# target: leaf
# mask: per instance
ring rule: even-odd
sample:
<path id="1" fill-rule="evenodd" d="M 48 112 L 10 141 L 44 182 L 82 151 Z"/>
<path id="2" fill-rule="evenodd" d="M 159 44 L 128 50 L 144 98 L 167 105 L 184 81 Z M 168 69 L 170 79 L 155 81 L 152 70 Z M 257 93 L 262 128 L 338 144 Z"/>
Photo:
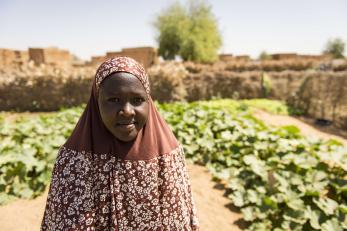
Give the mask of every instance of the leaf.
<path id="1" fill-rule="evenodd" d="M 309 219 L 310 220 L 310 224 L 313 228 L 318 229 L 322 228 L 321 227 L 319 223 L 319 217 L 321 216 L 321 212 L 318 210 L 312 210 L 311 207 L 307 206 L 305 212 L 305 217 Z"/>
<path id="2" fill-rule="evenodd" d="M 347 206 L 343 204 L 341 204 L 340 206 L 339 204 L 339 209 L 342 213 L 347 214 Z"/>
<path id="3" fill-rule="evenodd" d="M 274 177 L 277 181 L 279 185 L 278 189 L 282 192 L 286 192 L 289 186 L 289 184 L 290 182 L 285 178 L 278 173 L 274 173 L 274 175 L 273 173 Z"/>
<path id="4" fill-rule="evenodd" d="M 305 181 L 306 182 L 305 184 L 300 186 L 299 189 L 307 195 L 312 196 L 319 196 L 319 195 L 324 193 L 325 189 L 329 182 L 328 180 L 328 176 L 325 172 L 321 171 L 313 171 L 306 174 Z"/>
<path id="5" fill-rule="evenodd" d="M 299 132 L 301 132 L 299 128 L 293 125 L 286 125 L 288 126 L 283 126 L 280 128 L 286 131 L 290 134 L 293 135 L 297 135 L 301 133 Z"/>
<path id="6" fill-rule="evenodd" d="M 248 226 L 248 230 L 260 231 L 264 231 L 271 230 L 272 226 L 272 222 L 269 220 L 264 219 L 264 220 L 257 221 L 253 221 L 250 226 L 249 228 Z"/>
<path id="7" fill-rule="evenodd" d="M 221 134 L 221 138 L 225 140 L 231 140 L 233 136 L 231 132 L 227 130 L 228 131 L 223 131 Z"/>
<path id="8" fill-rule="evenodd" d="M 335 211 L 338 206 L 338 203 L 335 201 L 329 198 L 319 198 L 318 200 L 314 198 L 313 201 L 326 215 L 333 215 Z"/>
<path id="9" fill-rule="evenodd" d="M 339 224 L 338 220 L 336 218 L 332 218 L 334 219 L 331 219 L 323 223 L 321 227 L 322 229 L 322 231 L 343 231 L 342 227 Z"/>
<path id="10" fill-rule="evenodd" d="M 297 199 L 291 200 L 288 202 L 287 203 L 288 207 L 289 207 L 295 210 L 303 210 L 305 208 L 304 203 L 304 201 L 298 198 Z"/>
<path id="11" fill-rule="evenodd" d="M 244 190 L 244 185 L 242 184 L 242 180 L 238 178 L 233 178 L 235 179 L 230 179 L 228 183 L 228 187 L 233 190 L 240 191 Z"/>
<path id="12" fill-rule="evenodd" d="M 34 192 L 32 189 L 28 188 L 22 188 L 24 189 L 20 190 L 19 195 L 23 198 L 29 199 L 30 198 L 33 196 Z"/>
<path id="13" fill-rule="evenodd" d="M 245 163 L 245 164 L 250 166 L 253 172 L 261 177 L 262 179 L 267 180 L 267 172 L 265 167 L 265 163 L 253 155 L 248 155 L 244 156 L 243 160 Z"/>
<path id="14" fill-rule="evenodd" d="M 286 210 L 284 213 L 283 217 L 285 220 L 294 222 L 300 224 L 305 224 L 307 219 L 304 215 L 304 211 L 292 210 Z"/>
<path id="15" fill-rule="evenodd" d="M 343 216 L 345 217 L 341 216 L 339 220 L 340 222 L 341 227 L 345 230 L 347 229 L 347 216 Z"/>
<path id="16" fill-rule="evenodd" d="M 256 217 L 255 213 L 255 209 L 257 209 L 257 207 L 250 206 L 248 207 L 242 208 L 241 211 L 243 215 L 243 219 L 246 221 L 253 221 Z"/>
<path id="17" fill-rule="evenodd" d="M 233 202 L 235 206 L 240 207 L 244 206 L 244 202 L 243 193 L 239 191 L 236 191 L 234 192 L 228 196 Z"/>
<path id="18" fill-rule="evenodd" d="M 261 200 L 260 199 L 259 194 L 254 190 L 250 189 L 246 191 L 246 196 L 249 202 L 257 204 L 259 204 Z"/>
<path id="19" fill-rule="evenodd" d="M 264 197 L 263 201 L 265 205 L 273 209 L 277 209 L 278 208 L 276 200 L 273 198 L 267 196 L 265 197 Z"/>

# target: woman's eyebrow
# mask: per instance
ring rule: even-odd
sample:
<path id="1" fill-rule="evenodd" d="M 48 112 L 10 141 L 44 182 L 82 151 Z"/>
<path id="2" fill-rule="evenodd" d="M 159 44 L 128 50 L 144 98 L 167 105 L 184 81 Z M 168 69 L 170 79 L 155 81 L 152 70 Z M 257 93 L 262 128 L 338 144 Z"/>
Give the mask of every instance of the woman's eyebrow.
<path id="1" fill-rule="evenodd" d="M 106 92 L 106 94 L 105 95 L 109 97 L 116 96 L 120 96 L 124 95 L 123 93 L 115 92 Z M 132 92 L 128 94 L 134 96 L 146 97 L 146 93 L 138 92 Z"/>

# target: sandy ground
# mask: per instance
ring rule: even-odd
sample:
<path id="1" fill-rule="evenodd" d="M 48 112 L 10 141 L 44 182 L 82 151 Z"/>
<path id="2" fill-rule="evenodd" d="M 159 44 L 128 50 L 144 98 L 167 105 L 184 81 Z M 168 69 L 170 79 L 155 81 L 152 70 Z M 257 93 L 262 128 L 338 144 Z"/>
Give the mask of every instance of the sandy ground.
<path id="1" fill-rule="evenodd" d="M 211 181 L 211 176 L 207 169 L 202 166 L 192 165 L 188 165 L 188 169 L 191 181 L 193 192 L 194 200 L 195 200 L 198 212 L 198 215 L 202 231 L 226 231 L 241 230 L 235 223 L 242 218 L 242 214 L 231 211 L 231 200 L 223 196 L 225 191 L 225 190 L 219 187 L 215 182 Z"/>
<path id="2" fill-rule="evenodd" d="M 194 199 L 196 203 L 199 218 L 202 231 L 229 231 L 240 230 L 238 224 L 242 216 L 231 206 L 231 202 L 228 198 L 224 197 L 224 191 L 221 186 L 211 181 L 211 177 L 206 168 L 197 165 L 187 164 L 192 185 Z M 47 191 L 43 195 L 33 200 L 19 200 L 4 206 L 0 207 L 0 231 L 24 231 L 39 230 L 47 195 Z M 323 139 L 333 138 L 339 140 L 347 146 L 347 140 L 337 135 L 344 134 L 335 129 L 318 127 L 313 126 L 312 121 L 285 116 L 278 115 L 274 115 L 258 110 L 254 115 L 266 123 L 277 126 L 290 125 L 294 125 L 301 129 L 302 133 L 307 136 L 316 136 Z"/>
<path id="3" fill-rule="evenodd" d="M 264 123 L 276 126 L 294 125 L 298 127 L 303 135 L 308 136 L 312 136 L 320 138 L 324 140 L 331 139 L 335 139 L 339 141 L 345 145 L 343 146 L 347 146 L 347 141 L 346 137 L 347 137 L 346 131 L 340 130 L 332 126 L 318 126 L 314 124 L 314 120 L 309 118 L 300 117 L 296 118 L 288 116 L 282 115 L 275 115 L 265 112 L 261 110 L 255 110 L 254 116 L 264 122 Z"/>

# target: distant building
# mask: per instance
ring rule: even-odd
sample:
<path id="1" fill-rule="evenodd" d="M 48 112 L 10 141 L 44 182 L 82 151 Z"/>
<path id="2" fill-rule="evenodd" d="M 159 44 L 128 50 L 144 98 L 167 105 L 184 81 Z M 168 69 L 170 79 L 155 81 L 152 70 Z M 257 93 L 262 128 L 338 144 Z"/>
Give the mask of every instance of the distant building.
<path id="1" fill-rule="evenodd" d="M 271 54 L 272 59 L 275 60 L 279 60 L 294 59 L 298 59 L 313 60 L 322 61 L 331 59 L 331 56 L 327 55 L 309 55 L 293 53 L 280 53 L 276 54 Z"/>
<path id="2" fill-rule="evenodd" d="M 105 56 L 92 56 L 91 58 L 91 62 L 90 60 L 89 64 L 94 65 L 98 65 L 102 63 L 106 58 Z"/>
<path id="3" fill-rule="evenodd" d="M 234 60 L 241 61 L 247 61 L 251 60 L 250 56 L 248 55 L 237 55 L 239 56 L 234 56 Z"/>
<path id="4" fill-rule="evenodd" d="M 249 61 L 251 59 L 250 56 L 246 55 L 240 55 L 234 56 L 231 54 L 220 54 L 219 56 L 219 60 L 224 61 Z"/>
<path id="5" fill-rule="evenodd" d="M 323 54 L 325 55 L 297 55 L 298 58 L 307 59 L 320 61 L 324 60 L 328 60 L 332 58 L 330 55 L 329 55 Z"/>
<path id="6" fill-rule="evenodd" d="M 29 60 L 29 56 L 27 51 L 14 50 L 8 49 L 0 49 L 0 66 L 9 65 L 14 63 L 21 64 L 28 61 Z"/>
<path id="7" fill-rule="evenodd" d="M 274 54 L 271 54 L 272 59 L 275 60 L 293 59 L 297 58 L 297 54 L 295 53 L 278 53 Z"/>
<path id="8" fill-rule="evenodd" d="M 33 61 L 37 65 L 41 64 L 60 65 L 71 65 L 73 58 L 69 51 L 56 48 L 57 47 L 52 47 L 48 48 L 29 48 L 29 59 Z"/>
<path id="9" fill-rule="evenodd" d="M 220 54 L 219 56 L 219 60 L 224 61 L 232 61 L 234 57 L 233 56 L 232 54 Z"/>
<path id="10" fill-rule="evenodd" d="M 134 48 L 125 48 L 120 51 L 111 52 L 107 52 L 105 56 L 95 56 L 91 58 L 91 62 L 89 62 L 93 65 L 98 65 L 101 63 L 106 59 L 119 56 L 125 56 L 130 57 L 134 59 L 143 65 L 146 69 L 150 67 L 152 65 L 158 62 L 157 50 L 155 48 L 151 47 L 138 47 Z"/>

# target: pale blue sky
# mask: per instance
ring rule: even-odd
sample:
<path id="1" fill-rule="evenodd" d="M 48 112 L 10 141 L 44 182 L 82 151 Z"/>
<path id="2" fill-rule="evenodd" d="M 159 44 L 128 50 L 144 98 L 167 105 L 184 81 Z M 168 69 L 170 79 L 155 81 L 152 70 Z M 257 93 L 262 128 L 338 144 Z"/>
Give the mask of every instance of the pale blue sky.
<path id="1" fill-rule="evenodd" d="M 93 55 L 102 55 L 107 51 L 116 51 L 125 47 L 148 46 L 158 46 L 155 40 L 156 32 L 152 25 L 155 18 L 160 12 L 174 2 L 173 0 L 164 1 L 156 0 L 127 0 L 123 1 L 95 0 L 0 0 L 0 48 L 8 48 L 25 50 L 29 47 L 41 47 L 56 46 L 60 48 L 67 49 L 81 58 L 88 59 Z M 309 54 L 320 54 L 329 38 L 340 37 L 347 43 L 347 0 L 238 0 L 211 0 L 207 2 L 212 6 L 212 10 L 218 21 L 223 40 L 223 45 L 220 51 L 237 55 L 246 54 L 256 57 L 263 49 L 270 53 L 279 52 L 293 52 Z M 184 5 L 187 1 L 180 0 Z"/>

